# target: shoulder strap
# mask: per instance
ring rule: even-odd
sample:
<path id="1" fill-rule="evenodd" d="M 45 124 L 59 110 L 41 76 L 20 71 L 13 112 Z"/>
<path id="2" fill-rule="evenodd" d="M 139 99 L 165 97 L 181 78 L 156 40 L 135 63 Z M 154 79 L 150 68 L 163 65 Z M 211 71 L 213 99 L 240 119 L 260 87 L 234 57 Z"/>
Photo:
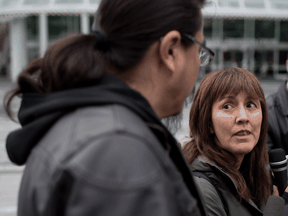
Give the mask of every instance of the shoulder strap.
<path id="1" fill-rule="evenodd" d="M 221 200 L 224 207 L 224 209 L 226 213 L 227 216 L 230 216 L 229 207 L 228 209 L 227 203 L 222 194 L 217 187 L 213 181 L 213 180 L 208 177 L 205 173 L 206 172 L 193 171 L 193 176 L 195 176 L 205 179 L 213 185 L 217 192 Z"/>

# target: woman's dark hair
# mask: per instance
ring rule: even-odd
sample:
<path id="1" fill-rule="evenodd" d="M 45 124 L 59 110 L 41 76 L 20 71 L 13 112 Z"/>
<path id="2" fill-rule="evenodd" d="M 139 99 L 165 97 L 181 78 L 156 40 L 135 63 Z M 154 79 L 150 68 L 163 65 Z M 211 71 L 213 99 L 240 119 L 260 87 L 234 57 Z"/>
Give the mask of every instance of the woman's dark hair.
<path id="1" fill-rule="evenodd" d="M 201 8 L 203 7 L 205 0 L 106 0 L 102 0 L 95 17 L 93 29 L 102 32 L 106 38 L 105 43 L 109 43 L 109 48 L 104 51 L 99 45 L 100 41 L 97 41 L 97 35 L 76 35 L 68 37 L 57 42 L 48 49 L 44 57 L 33 60 L 25 70 L 20 73 L 17 82 L 17 87 L 7 94 L 5 98 L 5 110 L 12 119 L 10 106 L 12 99 L 16 96 L 20 96 L 24 93 L 47 93 L 97 84 L 103 76 L 108 68 L 120 75 L 126 71 L 136 66 L 143 58 L 149 47 L 160 38 L 172 30 L 176 30 L 182 33 L 187 33 L 194 36 L 202 27 L 202 21 Z M 193 44 L 182 36 L 182 44 L 187 47 Z M 100 42 L 103 43 L 103 36 Z"/>
<path id="2" fill-rule="evenodd" d="M 237 67 L 226 70 L 217 71 L 208 75 L 203 79 L 196 92 L 195 97 L 190 112 L 189 126 L 190 128 L 190 137 L 193 137 L 193 140 L 183 146 L 183 152 L 190 165 L 198 155 L 204 155 L 209 159 L 225 170 L 236 182 L 240 196 L 248 201 L 251 198 L 256 204 L 259 207 L 267 201 L 269 195 L 271 194 L 269 173 L 266 167 L 269 163 L 266 142 L 266 136 L 268 129 L 268 117 L 264 93 L 260 83 L 256 77 L 249 71 Z M 220 148 L 214 141 L 215 134 L 211 134 L 209 129 L 212 125 L 212 107 L 215 102 L 226 95 L 230 95 L 237 96 L 241 91 L 254 98 L 259 99 L 262 110 L 262 120 L 260 136 L 257 144 L 252 151 L 245 156 L 239 170 L 233 169 L 233 161 L 236 165 L 236 160 L 232 153 Z"/>

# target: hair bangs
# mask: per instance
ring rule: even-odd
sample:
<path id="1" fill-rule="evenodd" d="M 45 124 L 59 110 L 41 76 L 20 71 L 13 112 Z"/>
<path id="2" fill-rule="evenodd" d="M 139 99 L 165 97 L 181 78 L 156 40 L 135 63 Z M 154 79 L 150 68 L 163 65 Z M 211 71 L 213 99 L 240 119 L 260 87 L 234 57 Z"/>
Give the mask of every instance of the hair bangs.
<path id="1" fill-rule="evenodd" d="M 224 73 L 220 71 L 215 73 L 219 73 L 215 76 L 215 80 L 212 85 L 210 91 L 213 95 L 214 102 L 215 101 L 220 100 L 224 98 L 225 96 L 229 95 L 235 97 L 240 93 L 243 92 L 250 98 L 253 100 L 258 100 L 262 101 L 264 97 L 264 93 L 261 87 L 261 85 L 257 78 L 250 72 L 240 68 L 234 69 L 236 68 L 230 68 L 230 69 L 224 72 Z"/>

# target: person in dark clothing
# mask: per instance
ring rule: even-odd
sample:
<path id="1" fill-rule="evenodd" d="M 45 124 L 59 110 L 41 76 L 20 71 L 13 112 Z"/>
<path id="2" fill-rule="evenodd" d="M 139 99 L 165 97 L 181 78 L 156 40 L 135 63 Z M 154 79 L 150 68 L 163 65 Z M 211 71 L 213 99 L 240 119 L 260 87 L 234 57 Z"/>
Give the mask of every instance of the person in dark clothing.
<path id="1" fill-rule="evenodd" d="M 268 129 L 267 142 L 268 151 L 272 149 L 281 148 L 283 149 L 286 155 L 288 155 L 288 84 L 287 80 L 281 84 L 277 92 L 267 97 L 266 102 L 267 100 L 268 118 L 269 125 Z M 287 70 L 288 73 L 288 59 L 286 62 Z"/>
<path id="2" fill-rule="evenodd" d="M 196 92 L 195 97 L 190 112 L 190 118 L 189 122 L 190 130 L 190 142 L 186 138 L 186 143 L 183 148 L 184 154 L 188 161 L 192 172 L 202 173 L 210 179 L 212 183 L 200 176 L 195 178 L 200 190 L 209 216 L 252 216 L 263 215 L 262 211 L 271 193 L 271 184 L 268 169 L 266 168 L 269 163 L 266 142 L 266 136 L 268 128 L 268 120 L 266 104 L 263 90 L 259 81 L 252 73 L 246 70 L 237 67 L 211 73 L 202 80 Z"/>
<path id="3" fill-rule="evenodd" d="M 78 35 L 67 37 L 49 47 L 44 57 L 34 60 L 18 77 L 17 86 L 5 97 L 5 105 L 8 115 L 12 118 L 10 103 L 15 96 L 23 96 L 18 116 L 22 128 L 9 134 L 6 141 L 6 148 L 10 160 L 17 165 L 26 165 L 21 183 L 18 202 L 18 215 L 34 216 L 39 215 L 98 215 L 136 216 L 147 215 L 189 215 L 198 216 L 206 214 L 186 161 L 174 138 L 159 119 L 179 114 L 182 110 L 185 99 L 191 94 L 200 67 L 208 64 L 214 53 L 204 43 L 201 9 L 206 0 L 102 0 L 95 17 L 91 35 Z"/>

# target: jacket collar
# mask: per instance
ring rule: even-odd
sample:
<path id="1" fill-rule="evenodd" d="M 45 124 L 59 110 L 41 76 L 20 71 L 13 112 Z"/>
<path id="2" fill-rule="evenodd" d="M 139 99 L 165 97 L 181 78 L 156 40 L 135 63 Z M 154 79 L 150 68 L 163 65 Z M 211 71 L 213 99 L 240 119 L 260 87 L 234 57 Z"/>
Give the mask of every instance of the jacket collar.
<path id="1" fill-rule="evenodd" d="M 64 115 L 78 108 L 89 106 L 93 106 L 115 104 L 120 104 L 130 109 L 141 117 L 144 122 L 148 122 L 159 125 L 164 128 L 165 132 L 171 137 L 173 136 L 167 131 L 158 118 L 145 98 L 138 92 L 130 88 L 121 80 L 111 74 L 106 74 L 98 85 L 84 88 L 73 89 L 46 94 L 38 93 L 27 93 L 23 94 L 21 105 L 18 116 L 22 128 L 19 129 L 9 134 L 6 141 L 6 147 L 8 155 L 11 161 L 19 165 L 23 165 L 26 161 L 31 151 L 38 142 L 46 133 L 54 123 Z M 172 137 L 169 142 L 174 142 Z"/>
<path id="2" fill-rule="evenodd" d="M 231 176 L 230 176 L 220 167 L 215 164 L 215 162 L 214 162 L 209 159 L 204 155 L 200 155 L 202 156 L 198 156 L 193 162 L 192 166 L 193 171 L 211 172 L 219 172 L 223 174 L 227 179 L 229 179 L 234 186 L 234 187 L 237 192 L 237 185 L 236 183 Z"/>
<path id="3" fill-rule="evenodd" d="M 210 172 L 220 172 L 225 178 L 231 182 L 234 187 L 235 188 L 231 188 L 233 193 L 237 192 L 238 195 L 237 188 L 238 188 L 236 183 L 230 175 L 225 172 L 222 168 L 216 165 L 215 162 L 214 162 L 209 159 L 204 155 L 200 155 L 202 156 L 198 156 L 193 162 L 191 167 L 190 165 L 190 169 L 193 171 Z M 253 202 L 250 198 L 248 203 L 258 210 L 259 212 L 259 209 L 254 202 Z"/>

